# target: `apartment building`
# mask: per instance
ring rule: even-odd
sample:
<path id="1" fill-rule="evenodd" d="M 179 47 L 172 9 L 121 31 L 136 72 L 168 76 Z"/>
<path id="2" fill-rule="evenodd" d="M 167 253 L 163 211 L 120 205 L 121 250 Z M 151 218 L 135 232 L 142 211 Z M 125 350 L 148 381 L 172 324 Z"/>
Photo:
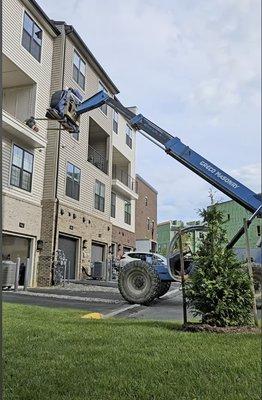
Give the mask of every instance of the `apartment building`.
<path id="1" fill-rule="evenodd" d="M 141 176 L 137 174 L 136 177 L 137 182 L 137 186 L 138 198 L 136 202 L 136 247 L 137 251 L 147 251 L 156 252 L 157 250 L 156 232 L 157 220 L 157 191 L 145 180 Z"/>
<path id="2" fill-rule="evenodd" d="M 158 224 L 157 227 L 157 234 L 158 252 L 163 255 L 166 256 L 168 253 L 169 245 L 174 236 L 176 230 L 179 228 L 184 226 L 183 221 L 179 220 L 172 220 L 174 221 L 168 220 L 170 221 L 165 221 Z"/>
<path id="3" fill-rule="evenodd" d="M 223 226 L 226 231 L 226 235 L 229 242 L 243 225 L 244 217 L 246 220 L 251 217 L 251 213 L 244 208 L 233 200 L 222 202 L 217 204 L 217 209 L 223 213 L 224 217 L 224 222 Z M 260 218 L 256 217 L 252 222 L 248 230 L 249 240 L 251 255 L 255 262 L 262 264 L 261 240 L 262 234 L 262 223 Z M 239 259 L 244 260 L 246 259 L 246 240 L 244 234 L 237 242 L 233 248 Z"/>
<path id="4" fill-rule="evenodd" d="M 81 116 L 80 129 L 79 134 L 71 134 L 60 129 L 57 122 L 50 121 L 48 126 L 43 201 L 41 237 L 43 241 L 43 248 L 40 254 L 38 269 L 38 285 L 48 285 L 52 284 L 52 266 L 57 249 L 64 251 L 69 267 L 67 272 L 69 279 L 80 279 L 88 273 L 93 262 L 98 261 L 106 262 L 109 253 L 118 252 L 124 246 L 133 246 L 135 205 L 134 200 L 136 198 L 134 173 L 135 133 L 120 114 L 115 113 L 110 107 L 105 105 Z M 78 89 L 84 99 L 103 89 L 112 97 L 120 92 L 73 27 L 62 21 L 53 22 L 61 34 L 54 39 L 54 48 L 52 64 L 51 93 L 66 87 Z"/>
<path id="5" fill-rule="evenodd" d="M 135 132 L 121 114 L 113 111 L 112 142 L 112 179 L 111 202 L 112 243 L 110 249 L 113 259 L 119 259 L 123 253 L 131 250 L 135 248 L 135 216 L 136 200 L 138 199 L 137 188 L 137 182 L 135 176 L 135 148 L 136 144 L 135 137 Z M 136 107 L 129 107 L 130 111 L 137 113 Z"/>
<path id="6" fill-rule="evenodd" d="M 157 232 L 158 252 L 163 255 L 167 256 L 169 250 L 169 246 L 176 233 L 179 228 L 184 228 L 202 224 L 202 221 L 199 220 L 184 222 L 180 220 L 171 220 L 162 222 L 157 225 Z M 201 240 L 204 236 L 204 232 L 196 231 L 183 236 L 183 244 L 189 246 L 193 253 L 194 253 L 198 250 Z"/>
<path id="7" fill-rule="evenodd" d="M 27 277 L 29 286 L 35 285 L 37 277 L 37 266 L 41 244 L 41 235 L 42 203 L 45 159 L 47 140 L 47 126 L 46 121 L 39 121 L 38 130 L 29 128 L 24 121 L 31 116 L 44 117 L 49 101 L 53 51 L 53 44 L 59 32 L 39 6 L 33 1 L 14 0 L 10 1 L 4 0 L 2 5 L 3 37 L 2 69 L 3 97 L 3 108 L 2 117 L 3 139 L 3 242 L 2 252 L 3 259 L 9 259 L 15 262 L 19 258 L 22 267 L 27 265 Z"/>

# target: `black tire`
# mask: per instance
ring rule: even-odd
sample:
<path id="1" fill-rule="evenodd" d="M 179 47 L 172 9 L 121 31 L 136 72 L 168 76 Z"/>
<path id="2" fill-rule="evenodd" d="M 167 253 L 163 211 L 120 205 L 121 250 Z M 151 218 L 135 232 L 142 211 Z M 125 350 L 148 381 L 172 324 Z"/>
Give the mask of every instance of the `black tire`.
<path id="1" fill-rule="evenodd" d="M 129 263 L 120 269 L 118 277 L 118 287 L 121 294 L 125 300 L 131 304 L 137 304 L 148 305 L 157 297 L 160 281 L 158 276 L 155 271 L 154 267 L 141 260 L 137 260 Z"/>
<path id="2" fill-rule="evenodd" d="M 168 292 L 170 288 L 171 284 L 171 282 L 169 281 L 161 281 L 159 285 L 159 288 L 157 296 L 159 298 Z"/>

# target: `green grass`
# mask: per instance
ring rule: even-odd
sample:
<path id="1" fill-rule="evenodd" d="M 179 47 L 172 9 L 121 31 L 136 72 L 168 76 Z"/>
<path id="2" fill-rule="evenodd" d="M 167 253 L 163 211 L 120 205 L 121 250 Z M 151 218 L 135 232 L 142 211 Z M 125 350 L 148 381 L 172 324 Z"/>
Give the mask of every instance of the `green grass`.
<path id="1" fill-rule="evenodd" d="M 260 399 L 260 336 L 252 334 L 233 334 L 185 333 L 180 330 L 180 325 L 170 322 L 156 322 L 129 320 L 92 320 L 81 319 L 82 311 L 43 308 L 41 307 L 4 304 L 4 381 L 5 385 L 4 400 L 85 400 L 217 400 L 235 400 Z"/>

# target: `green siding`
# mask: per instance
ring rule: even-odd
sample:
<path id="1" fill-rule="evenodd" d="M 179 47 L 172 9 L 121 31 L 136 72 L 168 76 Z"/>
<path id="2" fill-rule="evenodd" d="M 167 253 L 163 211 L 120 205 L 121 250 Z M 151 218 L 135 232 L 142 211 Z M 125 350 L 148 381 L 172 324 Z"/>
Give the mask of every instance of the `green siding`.
<path id="1" fill-rule="evenodd" d="M 243 224 L 243 220 L 244 218 L 248 219 L 252 214 L 234 201 L 229 201 L 227 202 L 221 203 L 217 205 L 218 209 L 223 212 L 224 216 L 224 226 L 226 230 L 228 240 L 231 240 L 236 233 Z M 250 247 L 255 248 L 262 232 L 262 223 L 261 219 L 255 218 L 251 224 L 248 231 L 249 233 Z M 236 248 L 245 249 L 245 238 L 243 235 L 238 241 L 235 246 Z"/>
<path id="2" fill-rule="evenodd" d="M 163 255 L 166 256 L 167 254 L 168 249 L 170 240 L 170 224 L 168 221 L 168 223 L 160 225 L 157 226 L 157 237 L 158 249 L 158 253 Z"/>

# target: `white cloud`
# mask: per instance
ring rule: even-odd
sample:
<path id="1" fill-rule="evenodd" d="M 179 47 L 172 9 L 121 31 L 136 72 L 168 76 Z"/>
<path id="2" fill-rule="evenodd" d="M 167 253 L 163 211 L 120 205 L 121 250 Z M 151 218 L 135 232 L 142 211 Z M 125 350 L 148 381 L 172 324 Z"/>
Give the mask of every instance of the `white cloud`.
<path id="1" fill-rule="evenodd" d="M 234 177 L 242 183 L 252 190 L 257 193 L 261 192 L 261 166 L 260 162 L 255 164 L 245 165 L 238 169 L 232 170 L 231 174 Z"/>

